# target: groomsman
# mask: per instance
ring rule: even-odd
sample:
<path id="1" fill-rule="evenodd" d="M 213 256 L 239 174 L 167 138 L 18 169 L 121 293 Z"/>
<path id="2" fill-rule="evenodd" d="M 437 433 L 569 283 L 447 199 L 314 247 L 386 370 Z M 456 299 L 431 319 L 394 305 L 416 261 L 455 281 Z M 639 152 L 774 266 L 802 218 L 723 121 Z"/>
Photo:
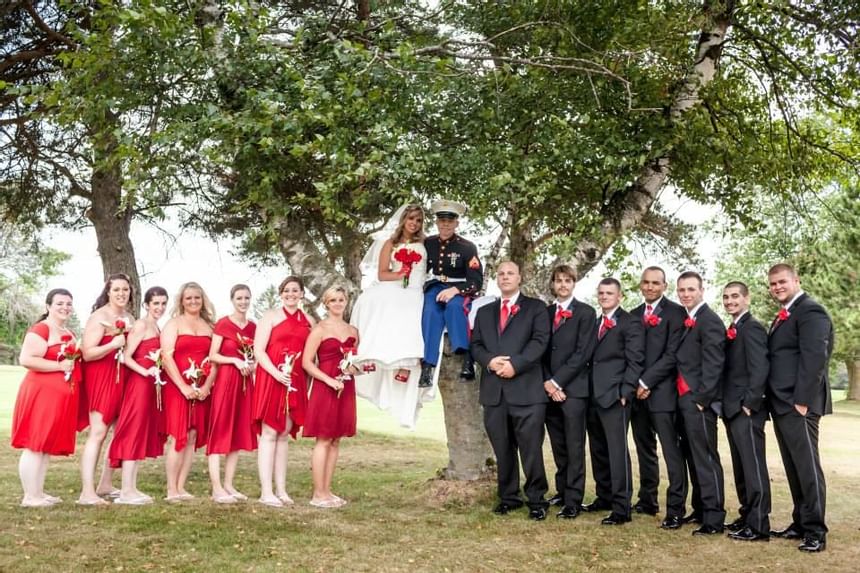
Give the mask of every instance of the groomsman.
<path id="1" fill-rule="evenodd" d="M 765 453 L 765 425 L 768 414 L 763 400 L 769 370 L 766 329 L 749 313 L 750 299 L 748 285 L 734 280 L 724 287 L 722 296 L 723 306 L 733 320 L 726 332 L 726 353 L 725 374 L 722 387 L 722 408 L 731 454 L 735 486 L 741 504 L 740 517 L 728 526 L 730 538 L 743 541 L 768 541 L 770 532 L 769 515 L 771 508 L 771 493 Z"/>
<path id="2" fill-rule="evenodd" d="M 519 453 L 526 478 L 524 489 L 532 520 L 546 519 L 548 503 L 543 498 L 548 489 L 542 453 L 546 405 L 549 400 L 545 391 L 541 361 L 550 339 L 550 323 L 544 303 L 520 293 L 521 276 L 517 264 L 508 261 L 498 265 L 497 282 L 502 299 L 478 309 L 472 334 L 471 349 L 476 360 L 485 370 L 480 380 L 479 400 L 484 409 L 485 428 L 496 457 L 499 501 L 493 511 L 501 516 L 523 505 L 519 490 Z"/>
<path id="3" fill-rule="evenodd" d="M 770 269 L 768 275 L 770 294 L 782 305 L 779 313 L 771 325 L 768 339 L 771 367 L 768 378 L 767 390 L 777 441 L 787 476 L 793 502 L 792 523 L 785 529 L 771 532 L 771 535 L 789 539 L 804 538 L 798 549 L 807 552 L 819 552 L 826 548 L 825 502 L 826 488 L 818 448 L 819 422 L 822 415 L 833 413 L 828 378 L 828 363 L 833 347 L 833 328 L 831 320 L 824 308 L 801 290 L 798 276 L 794 268 L 786 264 L 777 264 Z"/>
<path id="4" fill-rule="evenodd" d="M 465 205 L 451 201 L 439 200 L 430 205 L 434 213 L 438 234 L 426 238 L 424 243 L 427 254 L 427 281 L 424 286 L 424 303 L 422 317 L 422 331 L 425 347 L 419 387 L 432 387 L 433 371 L 439 360 L 441 336 L 446 328 L 453 353 L 465 354 L 460 375 L 462 380 L 473 380 L 475 376 L 473 360 L 469 352 L 468 302 L 481 291 L 483 280 L 483 269 L 474 244 L 455 233 L 459 223 L 459 218 L 465 213 Z"/>
<path id="5" fill-rule="evenodd" d="M 556 517 L 571 519 L 579 514 L 583 499 L 585 480 L 585 455 L 586 419 L 589 401 L 589 385 L 588 364 L 596 338 L 596 313 L 592 307 L 574 298 L 573 293 L 576 281 L 575 271 L 569 265 L 561 265 L 552 270 L 551 288 L 557 300 L 547 307 L 548 317 L 552 323 L 552 333 L 549 346 L 543 358 L 544 390 L 550 398 L 546 413 L 546 426 L 556 467 L 555 483 L 558 494 L 550 499 L 550 504 L 564 505 Z"/>
<path id="6" fill-rule="evenodd" d="M 676 420 L 676 409 L 678 397 L 676 385 L 676 354 L 683 332 L 686 313 L 683 307 L 664 296 L 667 285 L 665 273 L 661 267 L 652 266 L 643 270 L 639 287 L 645 301 L 630 312 L 641 321 L 645 330 L 645 362 L 631 416 L 631 424 L 638 457 L 640 482 L 638 501 L 634 506 L 635 512 L 653 515 L 658 512 L 659 463 L 657 453 L 658 436 L 668 472 L 669 484 L 666 494 L 666 514 L 661 526 L 665 529 L 676 529 L 682 526 L 687 494 L 687 475 L 686 464 L 679 442 Z"/>
<path id="7" fill-rule="evenodd" d="M 677 293 L 680 301 L 687 311 L 684 330 L 677 354 L 677 372 L 676 385 L 679 397 L 678 406 L 692 455 L 694 468 L 701 491 L 702 513 L 702 525 L 693 531 L 694 535 L 722 534 L 725 520 L 723 471 L 717 448 L 717 427 L 716 420 L 719 413 L 722 375 L 725 358 L 725 329 L 720 319 L 703 300 L 704 292 L 702 277 L 696 272 L 689 271 L 681 274 L 677 282 Z"/>
<path id="8" fill-rule="evenodd" d="M 608 462 L 609 494 L 612 512 L 600 522 L 605 525 L 618 525 L 631 521 L 632 475 L 627 439 L 630 412 L 644 364 L 644 330 L 641 322 L 621 308 L 621 283 L 613 278 L 603 278 L 598 285 L 597 298 L 602 312 L 597 321 L 597 339 L 592 354 L 590 366 L 590 396 L 589 439 L 593 444 L 593 449 L 604 452 Z M 604 483 L 598 485 L 598 491 L 607 489 Z M 606 480 L 605 475 L 595 479 Z"/>

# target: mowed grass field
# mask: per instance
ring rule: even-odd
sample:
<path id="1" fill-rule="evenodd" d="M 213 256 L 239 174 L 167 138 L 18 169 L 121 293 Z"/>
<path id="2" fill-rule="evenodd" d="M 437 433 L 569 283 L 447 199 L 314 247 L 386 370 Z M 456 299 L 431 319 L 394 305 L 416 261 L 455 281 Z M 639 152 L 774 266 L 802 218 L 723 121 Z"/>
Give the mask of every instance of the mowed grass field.
<path id="1" fill-rule="evenodd" d="M 502 518 L 492 515 L 494 481 L 460 484 L 436 480 L 435 473 L 447 461 L 441 405 L 438 401 L 425 408 L 416 432 L 399 429 L 387 415 L 360 401 L 358 436 L 344 442 L 334 490 L 351 502 L 342 510 L 317 510 L 307 505 L 311 489 L 309 467 L 310 439 L 293 443 L 287 486 L 297 505 L 279 511 L 251 502 L 221 507 L 209 502 L 205 458 L 198 452 L 188 489 L 199 498 L 178 507 L 161 502 L 149 506 L 81 508 L 74 504 L 79 489 L 78 456 L 53 459 L 45 489 L 66 499 L 55 508 L 34 510 L 18 507 L 21 495 L 17 472 L 18 452 L 7 445 L 12 408 L 23 370 L 0 365 L 0 469 L 0 571 L 554 571 L 764 571 L 795 572 L 857 571 L 860 559 L 860 405 L 837 401 L 835 415 L 824 419 L 821 435 L 822 453 L 828 488 L 828 523 L 831 529 L 826 553 L 802 555 L 791 541 L 752 544 L 733 542 L 724 537 L 701 539 L 690 536 L 692 525 L 671 533 L 658 528 L 661 517 L 635 516 L 632 524 L 612 528 L 599 525 L 600 515 L 584 515 L 573 521 L 530 522 L 523 510 Z M 773 526 L 782 527 L 789 523 L 791 506 L 784 472 L 771 432 L 768 455 L 774 497 Z M 162 460 L 144 462 L 140 474 L 140 488 L 159 498 L 164 496 Z M 242 454 L 237 486 L 253 498 L 259 494 L 254 454 Z M 730 519 L 736 507 L 728 450 L 723 437 L 721 447 Z M 547 471 L 554 472 L 547 443 Z"/>

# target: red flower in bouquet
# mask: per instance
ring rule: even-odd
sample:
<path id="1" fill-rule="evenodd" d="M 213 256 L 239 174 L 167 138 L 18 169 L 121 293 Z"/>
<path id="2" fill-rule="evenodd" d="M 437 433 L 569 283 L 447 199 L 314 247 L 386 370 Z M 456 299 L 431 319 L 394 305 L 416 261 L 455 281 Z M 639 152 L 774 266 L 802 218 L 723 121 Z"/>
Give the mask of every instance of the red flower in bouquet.
<path id="1" fill-rule="evenodd" d="M 692 329 L 696 324 L 696 320 L 693 318 L 688 316 L 685 320 L 684 323 L 685 328 L 690 329 Z"/>
<path id="2" fill-rule="evenodd" d="M 240 354 L 243 360 L 245 367 L 249 369 L 251 368 L 254 358 L 254 342 L 253 338 L 245 336 L 240 333 L 237 333 L 237 338 Z M 243 383 L 242 389 L 243 393 L 246 391 L 246 384 L 247 376 L 243 375 L 242 379 Z"/>
<path id="3" fill-rule="evenodd" d="M 284 350 L 282 354 L 282 362 L 277 367 L 280 372 L 286 376 L 287 380 L 286 385 L 287 391 L 285 395 L 285 415 L 288 415 L 290 404 L 290 393 L 298 390 L 292 387 L 292 373 L 301 355 L 301 351 L 295 352 Z"/>
<path id="4" fill-rule="evenodd" d="M 403 276 L 402 281 L 402 287 L 407 288 L 409 284 L 409 278 L 414 264 L 420 262 L 422 259 L 422 255 L 415 251 L 404 247 L 395 252 L 394 257 L 395 260 L 401 263 L 401 268 L 400 272 Z"/>
<path id="5" fill-rule="evenodd" d="M 342 346 L 341 349 L 343 356 L 338 367 L 341 373 L 341 374 L 338 378 L 341 380 L 353 379 L 353 372 L 360 372 L 361 370 L 357 360 L 357 349 L 353 346 Z M 342 389 L 337 392 L 338 399 L 342 393 Z"/>
<path id="6" fill-rule="evenodd" d="M 645 318 L 645 322 L 646 326 L 650 327 L 654 327 L 658 326 L 661 322 L 660 317 L 654 314 L 650 314 Z"/>
<path id="7" fill-rule="evenodd" d="M 101 321 L 100 324 L 106 328 L 113 337 L 126 334 L 130 328 L 130 323 L 126 318 L 120 317 L 115 320 L 113 324 Z M 117 351 L 115 355 L 116 361 L 116 370 L 115 383 L 119 383 L 121 366 L 124 362 L 124 357 L 123 353 L 124 349 L 124 343 Z"/>
<path id="8" fill-rule="evenodd" d="M 198 390 L 207 377 L 211 374 L 212 365 L 208 358 L 208 357 L 203 360 L 199 367 L 193 359 L 188 357 L 189 367 L 182 374 L 189 382 L 194 390 Z"/>
<path id="9" fill-rule="evenodd" d="M 82 355 L 80 349 L 78 348 L 73 336 L 70 334 L 63 334 L 61 337 L 61 345 L 58 354 L 58 361 L 69 360 L 76 362 L 80 360 Z M 70 386 L 72 393 L 74 390 L 74 382 L 72 379 L 73 369 L 64 373 L 64 378 L 66 382 L 70 382 Z"/>
<path id="10" fill-rule="evenodd" d="M 737 332 L 736 328 L 734 324 L 733 324 L 728 327 L 728 328 L 726 332 L 726 336 L 728 340 L 735 340 L 737 336 Z"/>

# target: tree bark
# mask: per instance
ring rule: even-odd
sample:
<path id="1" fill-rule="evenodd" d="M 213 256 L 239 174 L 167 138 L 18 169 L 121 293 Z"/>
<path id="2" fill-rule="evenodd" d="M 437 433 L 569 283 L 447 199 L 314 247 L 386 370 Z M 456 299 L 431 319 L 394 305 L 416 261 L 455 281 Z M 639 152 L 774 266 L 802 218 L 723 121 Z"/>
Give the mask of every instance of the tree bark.
<path id="1" fill-rule="evenodd" d="M 140 281 L 133 246 L 129 236 L 132 217 L 131 207 L 123 204 L 122 193 L 122 172 L 119 162 L 114 156 L 118 147 L 118 143 L 110 128 L 103 128 L 93 138 L 95 162 L 91 178 L 91 205 L 87 213 L 96 233 L 98 250 L 103 267 L 104 279 L 115 273 L 125 273 L 130 279 L 134 295 L 129 303 L 128 310 L 136 318 L 139 314 L 141 295 Z M 112 125 L 119 126 L 118 122 L 113 118 Z"/>
<path id="2" fill-rule="evenodd" d="M 447 335 L 444 341 L 443 354 L 440 366 L 438 386 L 442 398 L 449 456 L 448 465 L 440 472 L 445 479 L 468 481 L 480 479 L 489 469 L 488 461 L 493 459 L 492 451 L 482 423 L 482 408 L 478 401 L 478 391 L 480 380 L 480 372 L 476 381 L 466 384 L 459 382 L 459 371 L 462 357 L 452 354 Z"/>
<path id="3" fill-rule="evenodd" d="M 846 400 L 856 401 L 860 400 L 860 360 L 852 358 L 845 360 L 848 376 L 848 388 L 846 394 Z"/>

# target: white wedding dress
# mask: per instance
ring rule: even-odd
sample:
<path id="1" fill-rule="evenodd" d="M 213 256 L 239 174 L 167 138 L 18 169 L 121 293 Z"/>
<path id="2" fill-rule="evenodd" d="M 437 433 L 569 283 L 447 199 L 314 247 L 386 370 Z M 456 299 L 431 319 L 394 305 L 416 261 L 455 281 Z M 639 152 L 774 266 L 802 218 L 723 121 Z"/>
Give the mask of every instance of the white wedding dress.
<path id="1" fill-rule="evenodd" d="M 420 361 L 424 351 L 421 324 L 423 301 L 423 286 L 426 274 L 426 251 L 422 242 L 393 245 L 389 269 L 396 272 L 402 264 L 394 259 L 395 253 L 404 247 L 421 254 L 421 260 L 414 264 L 410 274 L 408 287 L 404 288 L 400 279 L 393 281 L 377 281 L 363 291 L 353 307 L 350 322 L 358 329 L 360 339 L 357 357 L 365 370 L 372 369 L 355 377 L 356 393 L 394 416 L 402 426 L 414 429 L 422 403 L 435 399 L 435 387 L 419 389 Z M 409 369 L 408 382 L 397 381 L 394 377 L 400 368 Z"/>

